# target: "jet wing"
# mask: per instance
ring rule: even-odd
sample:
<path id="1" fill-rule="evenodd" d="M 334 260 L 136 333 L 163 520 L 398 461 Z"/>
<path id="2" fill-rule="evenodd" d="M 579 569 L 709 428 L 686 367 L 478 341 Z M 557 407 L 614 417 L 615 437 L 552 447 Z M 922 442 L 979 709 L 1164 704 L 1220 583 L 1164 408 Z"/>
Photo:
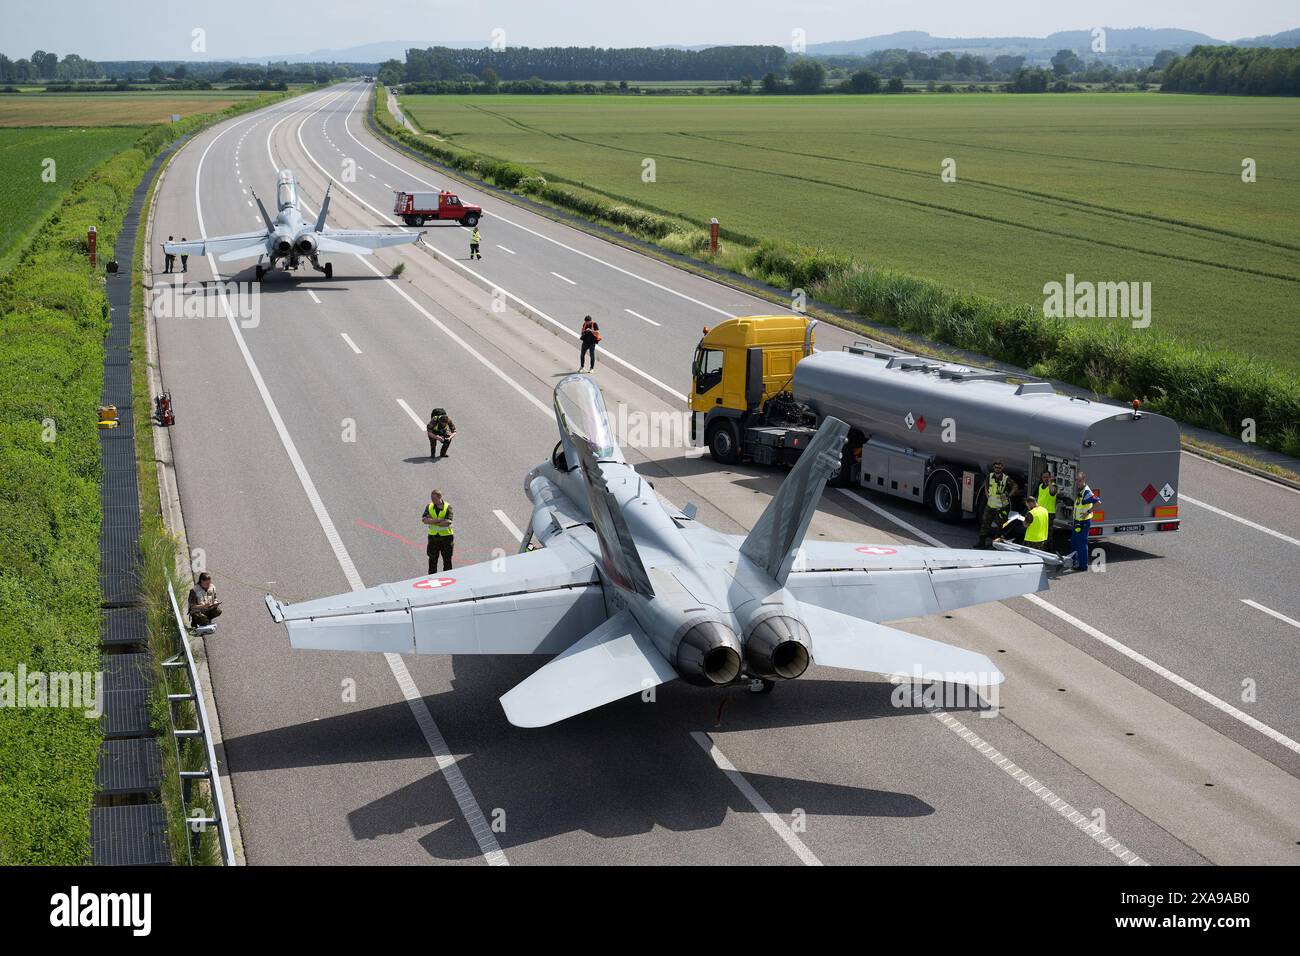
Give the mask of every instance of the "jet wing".
<path id="1" fill-rule="evenodd" d="M 805 541 L 797 554 L 786 586 L 800 601 L 870 621 L 887 621 L 948 611 L 971 605 L 1002 600 L 1047 589 L 1047 574 L 1043 559 L 1029 554 L 958 549 L 928 548 L 900 545 L 867 545 L 821 541 Z"/>
<path id="2" fill-rule="evenodd" d="M 217 255 L 252 246 L 258 246 L 257 254 L 265 254 L 265 245 L 268 235 L 266 231 L 255 232 L 180 242 L 164 242 L 163 247 L 166 254 L 203 256 L 209 253 Z"/>
<path id="3" fill-rule="evenodd" d="M 317 244 L 319 251 L 346 254 L 367 255 L 377 249 L 413 243 L 420 239 L 422 233 L 368 231 L 364 230 L 329 230 L 315 233 Z"/>
<path id="4" fill-rule="evenodd" d="M 800 617 L 810 632 L 813 661 L 818 665 L 983 687 L 1001 683 L 1004 676 L 985 655 L 925 638 L 813 605 L 800 602 Z"/>
<path id="5" fill-rule="evenodd" d="M 640 627 L 629 611 L 623 609 L 500 698 L 509 722 L 520 727 L 546 726 L 677 678 L 677 674 Z"/>
<path id="6" fill-rule="evenodd" d="M 274 620 L 287 627 L 292 647 L 303 649 L 350 650 L 435 654 L 556 654 L 607 619 L 603 591 L 591 556 L 562 540 L 548 547 L 446 572 L 295 604 L 284 604 L 268 594 L 265 600 Z"/>

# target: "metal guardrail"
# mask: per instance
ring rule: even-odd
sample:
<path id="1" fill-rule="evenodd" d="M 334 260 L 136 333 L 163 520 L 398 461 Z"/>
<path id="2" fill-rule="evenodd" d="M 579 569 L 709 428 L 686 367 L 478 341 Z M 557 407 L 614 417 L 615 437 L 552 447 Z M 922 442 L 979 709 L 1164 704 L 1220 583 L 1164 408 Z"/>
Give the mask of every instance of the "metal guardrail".
<path id="1" fill-rule="evenodd" d="M 164 673 L 182 669 L 188 678 L 189 692 L 167 695 L 174 747 L 182 789 L 182 803 L 190 836 L 187 850 L 191 862 L 203 834 L 209 826 L 215 826 L 218 832 L 220 849 L 223 865 L 231 866 L 236 864 L 219 770 L 211 737 L 202 690 L 188 639 L 188 635 L 173 586 L 169 581 L 168 591 L 177 628 L 176 637 L 180 651 L 163 662 Z M 206 767 L 202 770 L 188 771 L 181 769 L 180 740 L 199 737 L 204 743 Z M 201 810 L 191 814 L 190 805 L 194 780 L 207 780 L 210 787 L 213 807 L 212 816 L 205 816 Z M 177 728 L 175 705 L 186 701 L 193 702 L 198 726 L 195 728 Z"/>

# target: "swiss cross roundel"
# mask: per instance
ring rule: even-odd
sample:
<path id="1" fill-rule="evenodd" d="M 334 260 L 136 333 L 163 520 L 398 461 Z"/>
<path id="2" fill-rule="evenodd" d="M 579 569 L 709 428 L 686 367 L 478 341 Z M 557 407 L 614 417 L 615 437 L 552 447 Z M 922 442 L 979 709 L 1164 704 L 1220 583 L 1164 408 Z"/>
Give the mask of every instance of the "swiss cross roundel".
<path id="1" fill-rule="evenodd" d="M 449 586 L 455 583 L 456 579 L 449 577 L 431 577 L 423 579 L 414 582 L 412 586 L 418 589 L 437 589 Z"/>
<path id="2" fill-rule="evenodd" d="M 856 552 L 872 555 L 891 555 L 897 553 L 896 549 L 878 546 L 866 546 L 856 548 Z"/>

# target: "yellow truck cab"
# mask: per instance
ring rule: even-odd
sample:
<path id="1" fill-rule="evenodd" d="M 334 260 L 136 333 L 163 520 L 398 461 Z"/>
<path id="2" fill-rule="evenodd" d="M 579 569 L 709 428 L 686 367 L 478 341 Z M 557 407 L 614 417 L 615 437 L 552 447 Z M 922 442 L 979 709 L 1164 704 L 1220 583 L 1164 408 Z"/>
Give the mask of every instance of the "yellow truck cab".
<path id="1" fill-rule="evenodd" d="M 798 315 L 735 317 L 705 330 L 696 351 L 693 367 L 691 401 L 691 441 L 708 447 L 714 459 L 727 464 L 740 460 L 741 438 L 753 424 L 761 424 L 771 406 L 781 406 L 778 396 L 790 390 L 796 364 L 813 351 L 816 321 Z M 769 460 L 761 451 L 754 458 L 762 464 L 791 463 L 794 456 L 777 455 Z M 789 440 L 802 444 L 805 435 L 796 434 Z"/>

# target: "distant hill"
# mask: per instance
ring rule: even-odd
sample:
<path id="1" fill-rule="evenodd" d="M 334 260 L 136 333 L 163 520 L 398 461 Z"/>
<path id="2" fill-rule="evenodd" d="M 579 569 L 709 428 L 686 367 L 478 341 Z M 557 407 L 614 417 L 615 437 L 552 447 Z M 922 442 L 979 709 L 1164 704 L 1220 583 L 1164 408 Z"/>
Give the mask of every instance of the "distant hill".
<path id="1" fill-rule="evenodd" d="M 1262 47 L 1285 48 L 1300 47 L 1300 29 L 1293 29 L 1280 33 L 1233 41 L 1233 45 L 1244 47 Z"/>
<path id="2" fill-rule="evenodd" d="M 886 49 L 908 49 L 926 53 L 967 52 L 991 55 L 1051 56 L 1060 49 L 1074 49 L 1077 53 L 1092 49 L 1092 30 L 1063 30 L 1047 36 L 934 36 L 919 30 L 906 30 L 899 33 L 870 36 L 861 39 L 809 44 L 809 53 L 814 56 L 854 56 Z M 1180 53 L 1201 43 L 1223 46 L 1226 42 L 1194 30 L 1154 29 L 1147 27 L 1106 27 L 1106 52 L 1158 52 L 1166 48 Z M 1275 46 L 1270 43 L 1258 43 L 1257 46 Z"/>

